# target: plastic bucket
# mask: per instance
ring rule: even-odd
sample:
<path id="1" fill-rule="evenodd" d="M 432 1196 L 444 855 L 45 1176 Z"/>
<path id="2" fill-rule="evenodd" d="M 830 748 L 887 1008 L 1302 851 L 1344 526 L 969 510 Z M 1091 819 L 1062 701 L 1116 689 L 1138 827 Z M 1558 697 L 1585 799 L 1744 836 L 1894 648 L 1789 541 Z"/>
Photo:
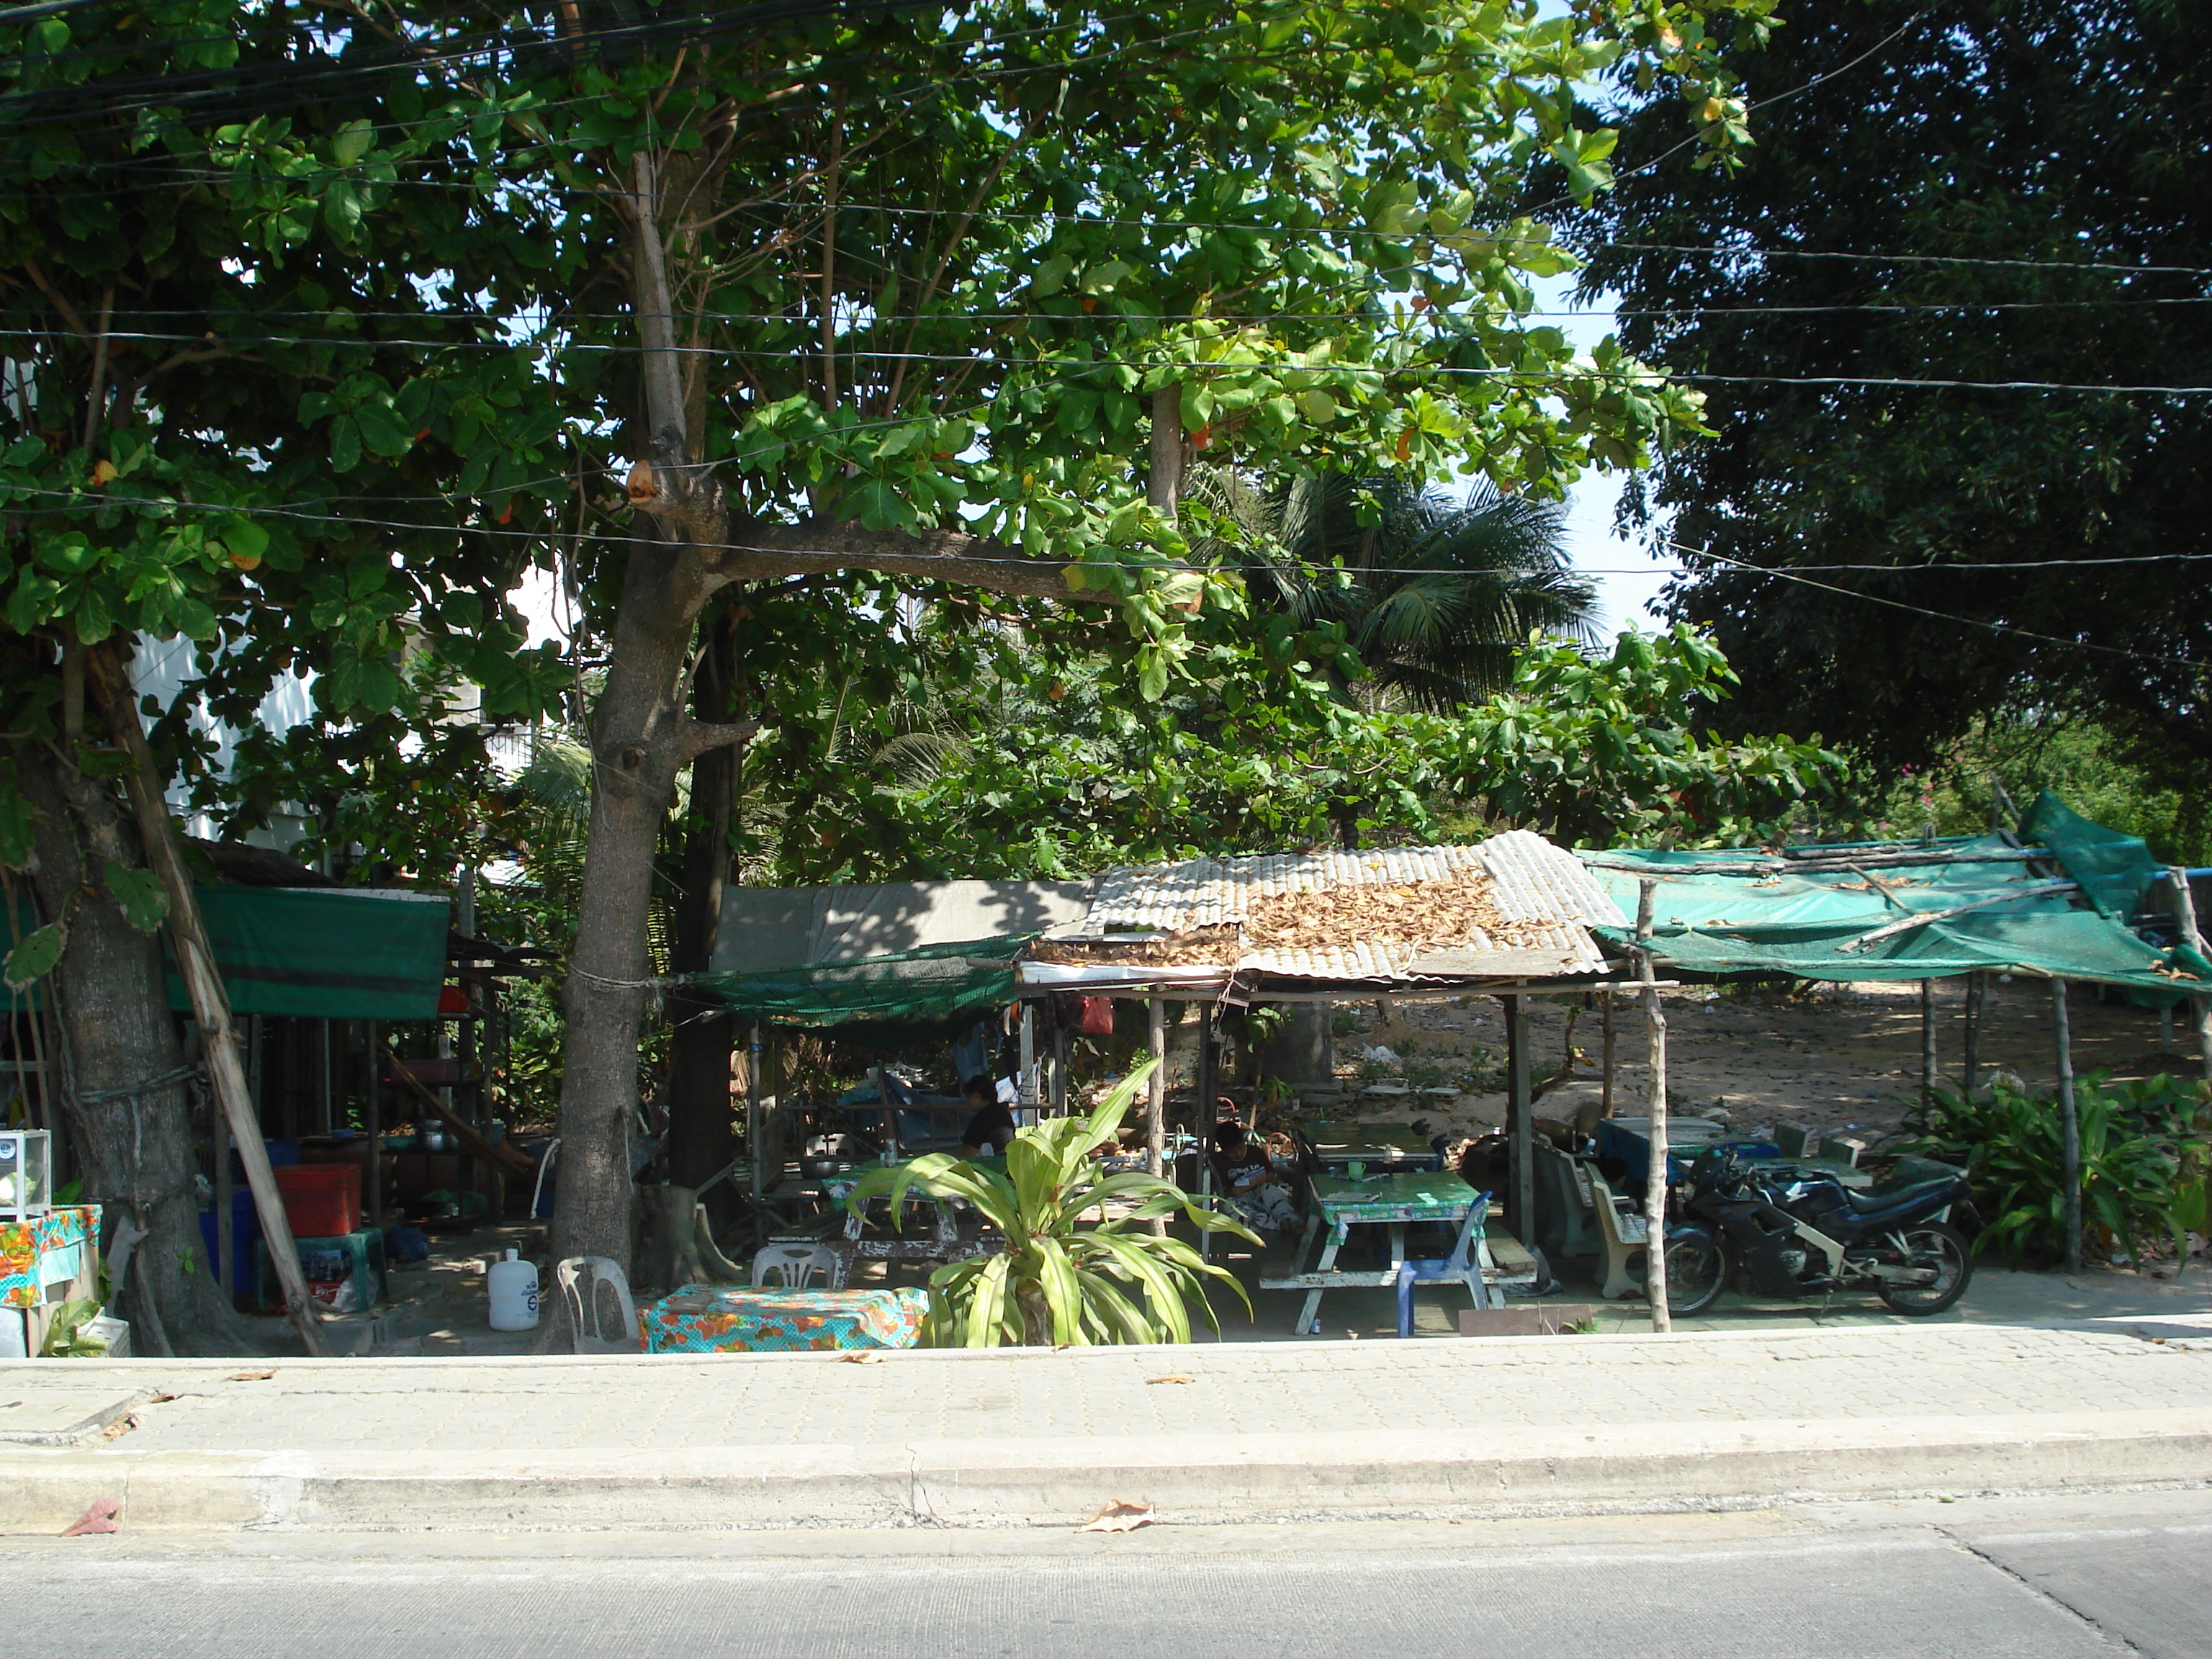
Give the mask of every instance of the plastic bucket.
<path id="1" fill-rule="evenodd" d="M 273 1170 L 290 1229 L 296 1237 L 333 1237 L 349 1235 L 361 1228 L 362 1185 L 360 1168 L 351 1164 L 297 1164 Z"/>

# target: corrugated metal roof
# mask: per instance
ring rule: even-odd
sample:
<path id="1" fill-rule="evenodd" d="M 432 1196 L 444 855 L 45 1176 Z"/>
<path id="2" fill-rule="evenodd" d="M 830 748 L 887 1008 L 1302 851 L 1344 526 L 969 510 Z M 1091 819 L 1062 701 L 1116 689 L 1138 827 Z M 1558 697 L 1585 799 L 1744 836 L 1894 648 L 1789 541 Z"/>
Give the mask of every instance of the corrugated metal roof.
<path id="1" fill-rule="evenodd" d="M 1337 944 L 1247 947 L 1237 956 L 1237 970 L 1326 980 L 1367 980 L 1413 977 L 1540 977 L 1599 972 L 1605 960 L 1588 927 L 1626 925 L 1617 906 L 1577 860 L 1530 831 L 1511 831 L 1477 844 L 1189 860 L 1169 866 L 1115 870 L 1101 877 L 1085 921 L 1060 937 L 1097 939 L 1136 932 L 1177 933 L 1245 922 L 1255 901 L 1274 895 L 1367 885 L 1394 887 L 1481 874 L 1491 880 L 1490 900 L 1511 927 L 1509 937 L 1493 938 L 1476 928 L 1466 940 L 1439 948 L 1352 939 Z"/>

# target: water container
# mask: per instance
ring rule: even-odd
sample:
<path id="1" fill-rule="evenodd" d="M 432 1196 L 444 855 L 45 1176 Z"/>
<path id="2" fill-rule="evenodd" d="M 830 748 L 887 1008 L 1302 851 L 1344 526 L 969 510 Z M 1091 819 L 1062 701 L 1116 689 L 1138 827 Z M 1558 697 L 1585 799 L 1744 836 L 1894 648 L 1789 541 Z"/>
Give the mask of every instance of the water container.
<path id="1" fill-rule="evenodd" d="M 538 1270 L 533 1263 L 520 1260 L 517 1249 L 508 1249 L 503 1260 L 491 1264 L 488 1275 L 492 1329 L 515 1332 L 536 1328 L 539 1317 Z"/>

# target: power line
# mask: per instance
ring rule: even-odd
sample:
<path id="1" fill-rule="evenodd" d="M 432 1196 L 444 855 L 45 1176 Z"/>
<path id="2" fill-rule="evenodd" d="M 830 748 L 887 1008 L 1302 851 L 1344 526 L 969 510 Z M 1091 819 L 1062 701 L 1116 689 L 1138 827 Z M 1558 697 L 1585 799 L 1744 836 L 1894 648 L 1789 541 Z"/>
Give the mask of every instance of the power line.
<path id="1" fill-rule="evenodd" d="M 1663 538 L 1663 544 L 1686 555 L 1718 562 L 1749 574 L 1780 578 L 1826 592 L 1863 600 L 1936 620 L 2084 652 L 2190 669 L 2200 672 L 2212 672 L 2212 665 L 2192 659 L 2135 651 L 2074 640 L 1937 611 L 1859 590 L 1812 580 L 1790 569 L 1759 566 Z"/>
<path id="2" fill-rule="evenodd" d="M 1080 379 L 1106 369 L 1249 370 L 1287 373 L 1456 378 L 1541 383 L 1571 379 L 1620 379 L 1656 390 L 1669 383 L 1776 385 L 1845 387 L 2052 392 L 2093 394 L 2184 396 L 2212 396 L 2212 386 L 1969 380 L 1928 377 L 1745 374 L 1639 367 L 1631 377 L 1569 364 L 1553 369 L 1529 370 L 1506 365 L 1474 366 L 1422 362 L 1395 365 L 1345 360 L 1318 367 L 1283 363 L 1243 363 L 1207 359 L 1092 357 L 1081 359 L 1014 358 L 840 345 L 836 355 L 845 361 L 933 363 L 972 368 L 999 368 L 1011 374 L 1051 369 L 1065 379 Z M 401 349 L 518 351 L 534 347 L 554 352 L 629 353 L 640 349 L 633 344 L 601 342 L 352 342 L 320 337 L 310 340 L 242 342 L 245 349 L 273 345 L 341 349 L 349 344 Z M 800 354 L 761 348 L 671 346 L 664 349 L 677 355 L 786 362 Z M 205 336 L 144 335 L 117 331 L 109 338 L 204 342 Z M 0 337 L 43 338 L 46 336 L 33 331 L 0 331 Z"/>
<path id="3" fill-rule="evenodd" d="M 181 499 L 111 500 L 82 492 L 34 489 L 21 493 L 65 498 L 70 504 L 49 507 L 9 507 L 9 512 L 55 515 L 82 514 L 113 506 L 275 517 L 310 523 L 537 540 L 574 532 L 453 523 L 439 524 L 343 514 L 305 513 L 298 509 L 352 497 L 300 498 L 283 504 L 201 503 Z M 1692 557 L 1728 564 L 1747 574 L 1803 580 L 1802 572 L 1908 575 L 2209 562 L 2212 553 L 2177 553 L 2088 558 L 1911 565 L 1838 562 L 1796 565 L 1785 568 L 1760 566 L 1661 538 L 1661 544 Z M 1826 591 L 1899 606 L 1936 618 L 2087 649 L 2113 650 L 1929 610 L 1853 589 L 1813 582 Z M 566 473 L 473 495 L 362 497 L 377 501 L 442 502 L 458 507 L 493 495 L 519 493 L 533 484 L 568 481 Z M 1613 568 L 1534 562 L 1505 574 L 1556 572 L 1562 574 L 1630 575 L 1655 574 L 1653 566 Z M 850 558 L 846 551 L 727 543 L 708 549 L 783 556 Z M 1442 566 L 1360 566 L 1364 574 L 1415 576 L 1494 574 Z M 1067 564 L 1066 560 L 961 554 L 957 562 L 1030 568 Z M 1231 571 L 1280 574 L 1295 562 L 1263 560 L 1209 567 Z M 601 483 L 618 483 L 620 468 L 591 469 Z M 2121 652 L 2147 660 L 2188 663 L 2186 659 Z M 1349 567 L 1297 566 L 1324 574 Z"/>

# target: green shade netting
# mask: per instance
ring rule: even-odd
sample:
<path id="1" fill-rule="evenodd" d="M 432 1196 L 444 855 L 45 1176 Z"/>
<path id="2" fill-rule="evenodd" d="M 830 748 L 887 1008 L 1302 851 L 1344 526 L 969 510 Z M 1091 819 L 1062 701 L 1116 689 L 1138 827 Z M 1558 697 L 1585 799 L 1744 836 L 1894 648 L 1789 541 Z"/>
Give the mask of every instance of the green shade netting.
<path id="1" fill-rule="evenodd" d="M 2212 983 L 2212 965 L 2187 951 L 2162 951 L 2103 913 L 2074 907 L 2067 892 L 2031 893 L 2003 905 L 1923 923 L 1861 945 L 1863 936 L 1904 919 L 1909 911 L 1936 912 L 2030 887 L 2039 879 L 2020 861 L 1960 859 L 1926 866 L 1766 875 L 1724 872 L 1709 866 L 1741 863 L 1757 854 L 1615 850 L 1584 856 L 1604 860 L 1591 872 L 1628 917 L 1637 914 L 1640 874 L 1661 877 L 1655 895 L 1655 955 L 1669 970 L 1703 975 L 1759 974 L 1827 981 L 1913 980 L 1981 971 L 2011 970 L 2132 987 L 2154 997 L 2176 997 L 2191 976 Z M 2008 843 L 1990 836 L 1937 842 L 1933 849 L 1962 854 L 2005 853 Z M 1630 943 L 1632 928 L 1598 927 L 1598 935 L 1616 946 Z M 1868 884 L 1868 875 L 1881 881 L 1888 896 Z"/>
<path id="2" fill-rule="evenodd" d="M 444 979 L 450 906 L 447 901 L 377 896 L 342 888 L 200 887 L 197 892 L 203 919 L 234 1013 L 398 1021 L 434 1018 Z M 170 1006 L 188 1012 L 189 1002 L 163 932 Z"/>
<path id="3" fill-rule="evenodd" d="M 1034 933 L 936 945 L 854 961 L 763 972 L 709 974 L 698 981 L 735 1013 L 770 1024 L 812 1028 L 870 1026 L 920 1030 L 966 1024 L 988 1011 L 1016 1000 L 1014 958 Z"/>
<path id="4" fill-rule="evenodd" d="M 2021 835 L 2027 844 L 2048 847 L 2100 913 L 2122 923 L 2136 915 L 2150 886 L 2165 878 L 2166 868 L 2152 855 L 2145 840 L 2103 827 L 2072 811 L 2052 791 L 2041 791 L 2022 823 Z"/>
<path id="5" fill-rule="evenodd" d="M 342 888 L 200 887 L 195 892 L 233 1013 L 324 1018 L 402 1020 L 434 1018 L 445 978 L 451 903 L 444 898 L 384 897 Z M 176 1012 L 191 1012 L 165 927 L 161 935 L 169 1006 Z M 25 935 L 39 924 L 30 896 L 18 888 L 15 926 Z M 40 1006 L 40 981 L 15 994 L 18 1007 Z M 0 952 L 12 946 L 12 936 L 0 939 Z"/>

